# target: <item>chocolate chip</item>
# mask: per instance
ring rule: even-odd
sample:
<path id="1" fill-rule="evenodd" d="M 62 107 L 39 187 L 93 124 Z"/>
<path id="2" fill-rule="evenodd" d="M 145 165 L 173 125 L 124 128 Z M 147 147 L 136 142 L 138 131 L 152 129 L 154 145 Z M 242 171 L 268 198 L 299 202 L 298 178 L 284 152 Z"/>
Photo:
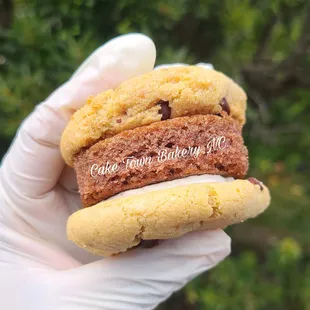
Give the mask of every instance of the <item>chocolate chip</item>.
<path id="1" fill-rule="evenodd" d="M 253 177 L 249 177 L 247 180 L 253 184 L 258 185 L 259 185 L 261 192 L 263 189 L 262 182 L 261 182 L 257 179 Z"/>
<path id="2" fill-rule="evenodd" d="M 225 111 L 229 116 L 230 114 L 230 107 L 225 97 L 224 96 L 220 102 L 220 106 L 221 106 L 223 111 Z"/>
<path id="3" fill-rule="evenodd" d="M 151 248 L 158 245 L 159 244 L 159 240 L 157 239 L 153 240 L 141 240 L 140 244 L 137 246 L 144 248 Z"/>
<path id="4" fill-rule="evenodd" d="M 169 107 L 169 103 L 168 101 L 160 100 L 158 103 L 160 106 L 161 107 L 159 111 L 157 112 L 160 114 L 162 114 L 161 120 L 166 120 L 170 118 L 171 114 L 171 108 Z"/>
<path id="5" fill-rule="evenodd" d="M 122 123 L 122 119 L 116 119 L 117 124 L 118 123 Z"/>
<path id="6" fill-rule="evenodd" d="M 175 145 L 174 144 L 170 142 L 171 143 L 167 143 L 165 146 L 165 147 L 170 148 L 171 148 Z"/>
<path id="7" fill-rule="evenodd" d="M 215 168 L 216 168 L 221 171 L 224 170 L 224 166 L 222 164 L 218 163 L 216 165 L 215 163 Z"/>

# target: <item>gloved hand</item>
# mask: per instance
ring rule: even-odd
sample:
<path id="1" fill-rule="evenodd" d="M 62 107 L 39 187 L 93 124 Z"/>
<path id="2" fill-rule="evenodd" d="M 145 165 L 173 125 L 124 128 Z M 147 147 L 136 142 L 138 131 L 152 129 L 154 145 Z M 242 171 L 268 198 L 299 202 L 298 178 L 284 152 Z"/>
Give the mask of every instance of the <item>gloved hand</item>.
<path id="1" fill-rule="evenodd" d="M 138 34 L 131 34 L 112 40 L 94 52 L 73 76 L 70 80 L 53 93 L 31 113 L 21 126 L 13 143 L 3 161 L 0 176 L 0 309 L 11 310 L 75 309 L 152 309 L 198 274 L 213 267 L 230 253 L 230 239 L 222 230 L 191 233 L 175 240 L 166 241 L 151 249 L 136 249 L 121 255 L 106 259 L 92 255 L 67 240 L 66 235 L 66 221 L 70 215 L 81 207 L 74 171 L 65 165 L 59 150 L 59 143 L 61 134 L 72 113 L 84 104 L 88 96 L 115 87 L 123 81 L 134 76 L 145 73 L 153 69 L 156 55 L 154 44 L 149 38 Z"/>

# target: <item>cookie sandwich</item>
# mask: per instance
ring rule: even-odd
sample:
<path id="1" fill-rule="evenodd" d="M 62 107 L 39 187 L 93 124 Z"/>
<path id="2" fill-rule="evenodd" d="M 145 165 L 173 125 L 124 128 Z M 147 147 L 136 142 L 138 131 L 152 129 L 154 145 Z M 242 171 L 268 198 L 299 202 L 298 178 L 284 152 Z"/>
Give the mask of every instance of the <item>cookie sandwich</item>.
<path id="1" fill-rule="evenodd" d="M 192 231 L 222 228 L 256 216 L 266 209 L 270 201 L 269 190 L 263 183 L 254 178 L 245 179 L 248 168 L 248 153 L 242 137 L 242 127 L 245 123 L 246 95 L 242 88 L 224 74 L 217 71 L 194 66 L 163 68 L 126 81 L 114 90 L 109 90 L 88 99 L 87 104 L 75 112 L 63 133 L 61 141 L 61 152 L 66 163 L 75 168 L 82 203 L 84 208 L 76 212 L 69 218 L 67 226 L 68 238 L 81 247 L 93 253 L 106 256 L 117 254 L 142 244 L 151 245 L 161 240 L 179 237 Z"/>

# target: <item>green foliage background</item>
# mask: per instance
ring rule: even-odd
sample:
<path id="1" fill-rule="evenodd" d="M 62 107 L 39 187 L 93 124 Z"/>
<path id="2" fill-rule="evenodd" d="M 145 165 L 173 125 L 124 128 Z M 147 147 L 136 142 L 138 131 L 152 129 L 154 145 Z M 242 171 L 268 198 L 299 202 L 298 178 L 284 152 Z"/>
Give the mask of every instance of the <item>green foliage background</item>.
<path id="1" fill-rule="evenodd" d="M 160 0 L 156 1 L 132 0 L 75 0 L 71 1 L 53 0 L 6 1 L 12 4 L 12 8 L 4 7 L 0 0 L 0 10 L 6 10 L 13 15 L 9 22 L 0 21 L 0 154 L 4 154 L 22 120 L 33 110 L 34 106 L 50 94 L 53 90 L 66 81 L 84 59 L 97 47 L 117 35 L 132 32 L 142 32 L 152 37 L 156 44 L 158 55 L 157 64 L 176 62 L 196 63 L 204 61 L 213 63 L 215 68 L 228 74 L 245 88 L 249 96 L 248 105 L 247 124 L 244 129 L 244 134 L 250 154 L 251 164 L 250 173 L 261 179 L 270 187 L 273 199 L 269 210 L 255 220 L 229 228 L 228 232 L 233 238 L 233 255 L 213 270 L 195 280 L 159 308 L 164 309 L 213 309 L 218 310 L 239 309 L 254 310 L 277 309 L 310 309 L 310 232 L 309 227 L 310 167 L 310 5 L 308 0 L 222 0 Z"/>

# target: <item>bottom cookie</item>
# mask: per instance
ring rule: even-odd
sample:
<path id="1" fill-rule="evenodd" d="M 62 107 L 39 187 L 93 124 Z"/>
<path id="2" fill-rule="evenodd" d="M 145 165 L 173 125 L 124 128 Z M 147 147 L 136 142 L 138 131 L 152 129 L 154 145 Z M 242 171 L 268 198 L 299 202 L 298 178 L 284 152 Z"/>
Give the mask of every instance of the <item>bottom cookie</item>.
<path id="1" fill-rule="evenodd" d="M 211 175 L 212 182 L 204 182 L 201 175 L 200 182 L 171 187 L 154 190 L 147 190 L 139 194 L 135 192 L 101 202 L 91 207 L 80 210 L 71 215 L 68 221 L 67 228 L 68 238 L 81 247 L 97 255 L 110 256 L 127 250 L 136 246 L 143 240 L 169 239 L 178 237 L 192 231 L 217 229 L 255 217 L 266 209 L 270 202 L 270 196 L 268 188 L 254 178 L 247 180 L 233 180 Z"/>

